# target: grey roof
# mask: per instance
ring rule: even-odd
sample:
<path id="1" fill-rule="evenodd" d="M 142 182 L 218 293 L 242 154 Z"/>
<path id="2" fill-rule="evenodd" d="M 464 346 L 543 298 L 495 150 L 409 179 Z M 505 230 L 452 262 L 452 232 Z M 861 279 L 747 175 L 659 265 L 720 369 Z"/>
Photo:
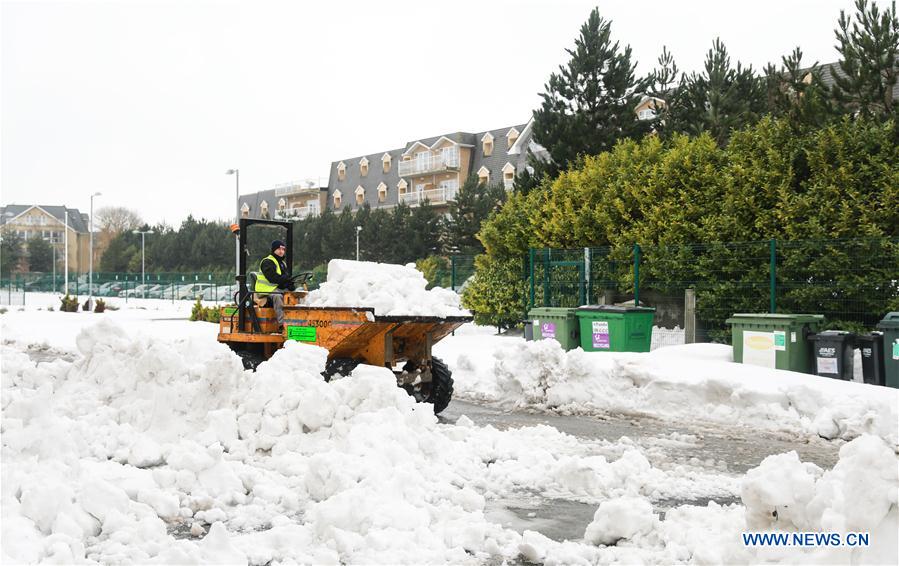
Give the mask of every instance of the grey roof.
<path id="1" fill-rule="evenodd" d="M 77 209 L 64 207 L 59 205 L 22 205 L 12 204 L 0 207 L 0 225 L 7 223 L 35 206 L 45 211 L 57 219 L 64 225 L 68 214 L 68 223 L 71 228 L 80 233 L 89 233 L 89 216 L 81 212 Z"/>
<path id="2" fill-rule="evenodd" d="M 328 195 L 327 208 L 334 210 L 333 203 L 333 195 L 336 190 L 340 190 L 342 197 L 341 209 L 349 207 L 357 209 L 355 194 L 357 187 L 361 185 L 365 190 L 364 202 L 368 202 L 372 208 L 388 206 L 395 206 L 398 202 L 398 184 L 400 179 L 398 173 L 398 165 L 406 148 L 400 148 L 336 161 L 331 163 L 328 186 Z M 383 182 L 388 187 L 385 202 L 378 202 L 378 186 Z M 344 180 L 338 180 L 337 169 L 338 165 L 342 160 L 347 171 Z M 391 159 L 389 171 L 384 173 L 382 163 L 382 158 L 385 153 L 389 154 Z M 363 158 L 367 159 L 369 163 L 367 176 L 362 177 L 360 163 Z"/>
<path id="3" fill-rule="evenodd" d="M 333 210 L 333 193 L 339 189 L 343 197 L 341 209 L 349 207 L 355 209 L 360 206 L 356 204 L 355 191 L 359 185 L 365 189 L 365 200 L 372 208 L 396 206 L 398 199 L 398 184 L 400 180 L 398 172 L 398 164 L 402 159 L 402 155 L 415 144 L 420 143 L 430 146 L 443 137 L 447 138 L 457 143 L 473 147 L 473 157 L 468 174 L 475 174 L 482 166 L 486 166 L 490 172 L 491 183 L 502 181 L 502 168 L 510 161 L 519 172 L 526 166 L 527 152 L 512 155 L 508 154 L 509 147 L 506 142 L 506 134 L 514 127 L 521 135 L 525 133 L 526 124 L 519 124 L 489 131 L 494 138 L 494 149 L 491 156 L 483 157 L 481 149 L 481 139 L 488 131 L 472 133 L 459 131 L 408 141 L 403 148 L 395 149 L 333 161 L 330 166 L 327 207 Z M 379 202 L 377 188 L 382 181 L 387 187 L 387 195 L 384 202 Z M 392 158 L 389 172 L 383 173 L 382 157 L 386 152 Z M 363 177 L 360 171 L 360 161 L 365 157 L 369 162 L 369 170 L 367 175 Z M 345 166 L 346 174 L 343 180 L 338 180 L 337 167 L 342 161 Z"/>
<path id="4" fill-rule="evenodd" d="M 839 62 L 834 62 L 832 63 L 822 64 L 817 66 L 817 70 L 819 74 L 822 83 L 827 89 L 832 89 L 835 83 L 835 74 L 843 78 L 846 74 L 843 72 Z M 899 80 L 893 87 L 892 96 L 894 100 L 899 100 Z M 808 67 L 805 71 L 810 71 L 812 67 Z"/>
<path id="5" fill-rule="evenodd" d="M 249 216 L 253 218 L 259 218 L 260 205 L 263 201 L 267 203 L 270 216 L 277 208 L 277 199 L 275 195 L 275 189 L 268 189 L 253 193 L 240 195 L 238 201 L 241 207 L 246 203 L 249 208 Z"/>

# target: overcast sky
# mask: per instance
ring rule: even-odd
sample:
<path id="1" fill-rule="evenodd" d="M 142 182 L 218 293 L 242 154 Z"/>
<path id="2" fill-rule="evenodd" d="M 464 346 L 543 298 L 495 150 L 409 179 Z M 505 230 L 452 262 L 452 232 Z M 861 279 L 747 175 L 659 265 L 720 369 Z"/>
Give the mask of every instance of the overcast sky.
<path id="1" fill-rule="evenodd" d="M 102 191 L 94 206 L 124 206 L 137 210 L 147 221 L 177 224 L 189 214 L 212 219 L 234 216 L 234 177 L 223 174 L 228 168 L 240 168 L 241 193 L 255 192 L 285 182 L 320 177 L 326 183 L 330 161 L 402 147 L 407 141 L 454 131 L 481 131 L 527 122 L 550 73 L 567 60 L 566 52 L 596 1 L 553 0 L 302 2 L 230 1 L 35 1 L 2 3 L 2 204 L 62 204 L 88 211 L 91 192 Z M 652 69 L 663 45 L 669 46 L 682 70 L 699 70 L 713 38 L 721 36 L 734 58 L 758 68 L 801 46 L 809 63 L 835 61 L 834 30 L 840 9 L 852 10 L 851 0 L 657 1 L 614 1 L 599 2 L 601 14 L 612 21 L 613 38 L 632 46 L 640 74 Z"/>

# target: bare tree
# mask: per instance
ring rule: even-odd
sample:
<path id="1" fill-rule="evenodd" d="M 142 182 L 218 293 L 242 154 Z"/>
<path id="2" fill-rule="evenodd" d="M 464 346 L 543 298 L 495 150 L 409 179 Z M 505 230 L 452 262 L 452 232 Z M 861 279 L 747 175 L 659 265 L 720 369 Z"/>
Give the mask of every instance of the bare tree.
<path id="1" fill-rule="evenodd" d="M 95 215 L 94 226 L 99 231 L 95 239 L 95 255 L 101 257 L 114 237 L 122 233 L 140 228 L 144 225 L 144 221 L 136 211 L 123 207 L 110 206 L 98 209 Z"/>

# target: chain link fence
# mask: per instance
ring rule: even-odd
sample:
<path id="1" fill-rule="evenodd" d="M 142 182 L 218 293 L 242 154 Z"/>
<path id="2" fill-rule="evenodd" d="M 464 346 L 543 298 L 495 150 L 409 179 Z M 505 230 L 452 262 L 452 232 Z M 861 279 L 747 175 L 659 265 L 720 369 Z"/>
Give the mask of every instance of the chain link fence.
<path id="1" fill-rule="evenodd" d="M 656 308 L 654 341 L 661 345 L 681 343 L 685 340 L 729 342 L 731 332 L 724 321 L 736 312 L 816 313 L 825 315 L 829 327 L 856 331 L 869 330 L 888 312 L 899 310 L 899 238 L 859 238 L 855 239 L 739 242 L 645 246 L 635 245 L 627 248 L 531 249 L 527 260 L 530 294 L 528 307 L 573 307 L 586 304 L 639 304 Z"/>

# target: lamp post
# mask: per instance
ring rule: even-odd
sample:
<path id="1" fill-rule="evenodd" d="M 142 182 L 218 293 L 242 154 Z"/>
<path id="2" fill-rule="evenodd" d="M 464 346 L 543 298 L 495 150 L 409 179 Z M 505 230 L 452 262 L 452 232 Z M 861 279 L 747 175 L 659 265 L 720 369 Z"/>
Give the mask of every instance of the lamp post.
<path id="1" fill-rule="evenodd" d="M 226 175 L 235 175 L 235 204 L 236 208 L 235 223 L 239 224 L 240 216 L 239 189 L 239 169 L 230 169 L 226 171 Z M 240 276 L 239 269 L 240 252 L 239 245 L 239 235 L 235 233 L 235 247 L 236 251 L 235 262 L 235 275 Z"/>
<path id="2" fill-rule="evenodd" d="M 65 211 L 64 212 L 65 219 L 64 248 L 64 291 L 67 296 L 69 291 L 68 286 L 68 217 L 69 213 L 68 208 L 64 206 Z"/>
<path id="3" fill-rule="evenodd" d="M 360 248 L 359 244 L 360 240 L 360 232 L 362 231 L 362 227 L 360 226 L 356 226 L 356 261 L 360 261 Z"/>
<path id="4" fill-rule="evenodd" d="M 142 288 L 142 298 L 146 298 L 145 264 L 145 235 L 153 232 L 150 230 L 144 231 L 140 230 L 133 230 L 132 234 L 140 234 L 142 246 L 141 245 L 142 255 L 142 276 L 141 280 Z"/>
<path id="5" fill-rule="evenodd" d="M 93 288 L 92 284 L 93 268 L 93 235 L 94 231 L 93 226 L 94 219 L 93 208 L 93 202 L 95 197 L 103 195 L 99 192 L 95 192 L 90 197 L 90 210 L 89 243 L 89 294 L 88 305 L 91 310 L 93 307 Z"/>

